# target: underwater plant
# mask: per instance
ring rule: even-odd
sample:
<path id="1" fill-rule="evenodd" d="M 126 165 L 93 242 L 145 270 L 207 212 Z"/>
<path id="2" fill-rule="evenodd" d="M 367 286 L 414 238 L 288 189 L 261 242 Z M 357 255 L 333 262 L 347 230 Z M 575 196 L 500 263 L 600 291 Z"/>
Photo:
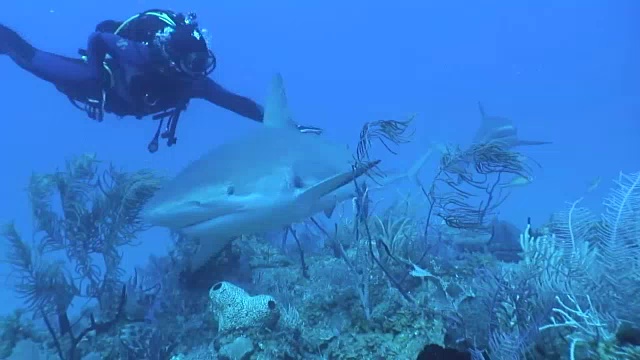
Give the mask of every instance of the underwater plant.
<path id="1" fill-rule="evenodd" d="M 388 239 L 376 237 L 372 231 L 373 224 L 377 224 L 371 216 L 371 201 L 369 197 L 369 189 L 366 183 L 359 183 L 354 180 L 353 184 L 356 196 L 352 199 L 353 209 L 353 216 L 348 231 L 352 237 L 351 242 L 356 250 L 354 254 L 348 254 L 338 236 L 339 228 L 336 223 L 332 236 L 312 217 L 312 221 L 322 232 L 327 238 L 336 256 L 344 261 L 354 277 L 355 288 L 367 319 L 371 317 L 371 306 L 369 298 L 369 289 L 370 283 L 374 278 L 374 267 L 380 269 L 382 273 L 407 301 L 414 302 L 407 292 L 384 264 L 381 255 L 395 259 L 388 243 Z M 362 128 L 354 157 L 355 162 L 354 171 L 359 164 L 371 163 L 370 153 L 374 142 L 380 142 L 387 152 L 396 155 L 393 147 L 411 142 L 413 134 L 410 126 L 414 116 L 404 121 L 394 120 L 380 120 L 365 123 Z M 367 175 L 374 183 L 378 184 L 384 180 L 386 173 L 376 166 Z M 304 256 L 301 252 L 301 259 L 305 269 Z"/>
<path id="2" fill-rule="evenodd" d="M 49 317 L 53 315 L 58 319 L 57 325 L 60 336 L 70 334 L 72 348 L 63 359 L 71 359 L 75 356 L 74 349 L 81 337 L 88 332 L 102 329 L 111 322 L 100 323 L 91 316 L 89 330 L 80 332 L 80 337 L 73 336 L 73 327 L 67 315 L 68 308 L 75 297 L 96 300 L 102 317 L 119 317 L 126 299 L 124 273 L 120 265 L 122 258 L 122 247 L 135 245 L 138 233 L 148 228 L 139 217 L 142 207 L 159 187 L 160 179 L 150 171 L 144 170 L 129 172 L 118 170 L 111 165 L 102 170 L 95 155 L 88 154 L 76 157 L 66 163 L 65 169 L 45 174 L 32 174 L 28 188 L 28 192 L 33 219 L 33 239 L 30 243 L 23 239 L 13 222 L 4 226 L 1 233 L 8 248 L 3 261 L 10 265 L 13 289 L 24 302 L 25 307 L 37 315 L 42 315 L 57 344 L 55 328 L 50 326 Z"/>
<path id="3" fill-rule="evenodd" d="M 560 332 L 568 341 L 569 355 L 570 360 L 580 358 L 585 354 L 603 359 L 633 358 L 628 352 L 637 350 L 623 346 L 617 339 L 617 334 L 624 324 L 638 328 L 640 308 L 637 301 L 629 301 L 637 298 L 640 293 L 640 216 L 640 172 L 632 174 L 621 173 L 604 202 L 604 211 L 600 222 L 596 222 L 592 217 L 582 215 L 586 210 L 576 210 L 576 206 L 582 199 L 575 201 L 570 208 L 569 222 L 560 241 L 556 242 L 553 251 L 561 256 L 562 282 L 564 288 L 557 293 L 553 314 L 548 324 L 541 326 L 540 330 Z"/>
<path id="4" fill-rule="evenodd" d="M 428 241 L 434 217 L 440 218 L 449 228 L 462 229 L 476 231 L 487 230 L 495 216 L 497 209 L 507 198 L 509 194 L 505 189 L 510 177 L 531 178 L 532 169 L 528 164 L 529 159 L 521 154 L 511 150 L 499 142 L 474 143 L 465 150 L 458 147 L 444 147 L 438 169 L 429 186 L 420 184 L 421 191 L 429 202 L 423 236 L 424 241 Z M 419 258 L 418 265 L 422 262 L 430 251 L 428 247 Z"/>

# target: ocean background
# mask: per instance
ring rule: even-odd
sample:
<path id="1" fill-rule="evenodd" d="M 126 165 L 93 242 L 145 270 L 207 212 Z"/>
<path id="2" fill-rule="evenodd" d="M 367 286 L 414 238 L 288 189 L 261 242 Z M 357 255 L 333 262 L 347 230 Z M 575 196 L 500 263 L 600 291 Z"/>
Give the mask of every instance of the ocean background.
<path id="1" fill-rule="evenodd" d="M 381 2 L 217 1 L 103 1 L 5 1 L 0 22 L 16 30 L 38 48 L 72 57 L 86 42 L 97 23 L 106 19 L 123 19 L 150 8 L 166 8 L 181 12 L 196 11 L 201 26 L 208 29 L 219 65 L 212 76 L 223 85 L 262 103 L 274 72 L 282 72 L 296 121 L 325 128 L 327 137 L 353 145 L 364 122 L 382 119 L 403 119 L 416 112 L 414 142 L 402 147 L 399 156 L 385 157 L 385 166 L 402 172 L 434 142 L 468 144 L 481 122 L 477 103 L 481 101 L 489 114 L 511 118 L 519 128 L 522 139 L 553 141 L 552 145 L 523 150 L 543 166 L 532 184 L 516 189 L 499 211 L 501 218 L 524 226 L 528 217 L 541 223 L 566 203 L 582 196 L 594 178 L 602 177 L 601 187 L 587 196 L 584 203 L 598 213 L 601 201 L 620 171 L 633 172 L 640 170 L 640 2 L 631 0 L 605 1 L 409 1 Z M 178 128 L 178 145 L 168 149 L 163 143 L 157 153 L 149 154 L 145 148 L 157 125 L 149 119 L 118 118 L 109 114 L 101 124 L 89 119 L 52 86 L 19 69 L 8 57 L 0 57 L 1 154 L 0 221 L 16 220 L 19 231 L 29 234 L 32 220 L 25 188 L 32 172 L 49 172 L 64 166 L 64 160 L 86 152 L 96 152 L 99 158 L 128 170 L 151 168 L 172 175 L 205 151 L 260 125 L 202 101 L 192 101 Z M 165 230 L 153 229 L 141 236 L 142 246 L 126 250 L 124 268 L 129 270 L 146 262 L 150 253 L 162 255 L 169 243 Z M 9 287 L 3 288 L 1 314 L 21 305 Z M 424 177 L 435 169 L 434 163 L 426 168 Z M 7 275 L 8 269 L 0 264 L 0 272 Z"/>

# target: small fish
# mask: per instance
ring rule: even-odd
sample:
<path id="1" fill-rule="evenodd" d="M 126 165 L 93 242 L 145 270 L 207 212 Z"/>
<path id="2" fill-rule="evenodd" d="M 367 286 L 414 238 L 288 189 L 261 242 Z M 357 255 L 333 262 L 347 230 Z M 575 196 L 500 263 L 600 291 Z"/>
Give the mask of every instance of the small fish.
<path id="1" fill-rule="evenodd" d="M 591 181 L 587 189 L 586 193 L 590 193 L 596 190 L 599 186 L 601 182 L 602 178 L 599 176 L 597 177 Z"/>

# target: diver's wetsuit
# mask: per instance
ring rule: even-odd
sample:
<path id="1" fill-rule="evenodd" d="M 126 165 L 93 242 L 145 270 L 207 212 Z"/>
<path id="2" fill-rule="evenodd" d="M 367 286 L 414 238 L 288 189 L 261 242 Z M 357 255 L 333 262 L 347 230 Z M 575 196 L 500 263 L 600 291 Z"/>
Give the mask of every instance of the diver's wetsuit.
<path id="1" fill-rule="evenodd" d="M 95 32 L 90 36 L 87 51 L 87 61 L 63 56 L 36 49 L 14 31 L 0 24 L 0 54 L 7 54 L 21 67 L 40 78 L 53 84 L 62 92 L 74 99 L 98 98 L 105 87 L 103 79 L 108 78 L 103 67 L 103 61 L 108 53 L 112 58 L 111 62 L 118 70 L 113 72 L 114 80 L 106 94 L 104 110 L 117 115 L 142 117 L 164 111 L 168 109 L 185 107 L 190 98 L 198 98 L 203 99 L 250 119 L 261 122 L 263 115 L 263 108 L 251 99 L 232 93 L 208 77 L 193 79 L 165 75 L 154 71 L 154 56 L 151 49 L 146 45 L 127 40 L 113 33 Z"/>
<path id="2" fill-rule="evenodd" d="M 53 84 L 68 95 L 74 97 L 88 96 L 95 95 L 100 91 L 98 82 L 93 79 L 88 67 L 81 59 L 77 59 L 66 57 L 36 49 L 27 42 L 14 31 L 0 24 L 0 54 L 5 54 L 10 56 L 16 64 L 38 77 Z"/>
<path id="3" fill-rule="evenodd" d="M 261 122 L 263 117 L 263 108 L 252 100 L 229 91 L 208 77 L 193 79 L 166 75 L 148 70 L 154 68 L 155 57 L 150 47 L 143 44 L 127 40 L 113 33 L 95 32 L 90 36 L 87 50 L 88 64 L 93 78 L 100 78 L 103 70 L 103 62 L 107 53 L 112 56 L 120 71 L 121 77 L 115 81 L 118 93 L 124 100 L 129 96 L 132 104 L 144 104 L 144 109 L 137 110 L 148 114 L 155 113 L 164 109 L 179 106 L 193 98 L 203 99 L 250 119 Z M 111 109 L 115 114 L 120 113 L 126 109 Z M 118 86 L 119 83 L 126 84 L 126 87 Z"/>

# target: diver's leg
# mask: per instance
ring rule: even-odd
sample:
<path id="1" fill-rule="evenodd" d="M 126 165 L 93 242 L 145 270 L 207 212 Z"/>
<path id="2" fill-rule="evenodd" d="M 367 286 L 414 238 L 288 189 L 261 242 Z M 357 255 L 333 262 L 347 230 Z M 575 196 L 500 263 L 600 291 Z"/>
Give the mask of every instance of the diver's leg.
<path id="1" fill-rule="evenodd" d="M 33 56 L 34 48 L 14 31 L 4 25 L 0 24 L 0 54 L 6 54 L 11 55 L 28 57 Z"/>
<path id="2" fill-rule="evenodd" d="M 90 69 L 83 61 L 54 54 L 37 49 L 30 44 L 14 31 L 7 27 L 0 24 L 0 54 L 9 55 L 16 64 L 38 77 L 55 85 L 63 88 L 76 87 L 86 88 L 88 90 L 97 85 L 96 81 L 92 76 Z"/>

